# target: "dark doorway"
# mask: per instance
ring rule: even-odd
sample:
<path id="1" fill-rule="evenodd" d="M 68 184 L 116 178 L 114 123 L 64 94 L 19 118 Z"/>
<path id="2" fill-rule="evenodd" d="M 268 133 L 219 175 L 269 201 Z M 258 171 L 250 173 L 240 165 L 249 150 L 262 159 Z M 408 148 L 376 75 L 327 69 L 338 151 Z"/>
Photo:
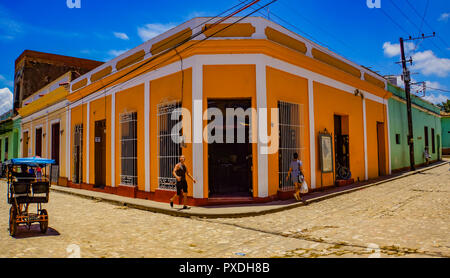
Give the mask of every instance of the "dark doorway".
<path id="1" fill-rule="evenodd" d="M 249 139 L 250 132 L 250 119 L 246 117 L 240 119 L 234 116 L 233 124 L 226 125 L 226 108 L 242 108 L 244 111 L 251 107 L 251 99 L 212 99 L 208 101 L 208 108 L 218 108 L 222 112 L 223 118 L 223 125 L 218 128 L 223 130 L 223 143 L 212 143 L 208 144 L 208 165 L 209 197 L 248 197 L 252 195 L 252 146 Z M 226 143 L 227 131 L 234 133 L 234 138 L 231 143 Z M 245 135 L 245 141 L 238 139 L 238 134 L 242 134 L 242 131 Z M 212 135 L 215 135 L 216 130 L 212 130 Z"/>
<path id="2" fill-rule="evenodd" d="M 95 185 L 93 186 L 100 188 L 104 188 L 106 184 L 106 120 L 104 119 L 95 122 L 95 153 Z"/>
<path id="3" fill-rule="evenodd" d="M 54 123 L 56 124 L 52 124 L 51 141 L 51 159 L 55 160 L 55 164 L 58 165 L 59 165 L 60 150 L 60 123 Z"/>
<path id="4" fill-rule="evenodd" d="M 437 144 L 437 160 L 440 161 L 441 159 L 441 153 L 440 140 L 441 142 L 440 137 L 440 135 L 438 135 L 436 136 Z"/>
<path id="5" fill-rule="evenodd" d="M 73 170 L 73 175 L 72 179 L 73 183 L 74 183 L 78 184 L 82 182 L 82 153 L 83 131 L 83 125 L 81 124 L 77 124 L 74 128 L 74 138 L 73 161 L 74 165 Z"/>
<path id="6" fill-rule="evenodd" d="M 42 153 L 42 128 L 37 128 L 35 133 L 35 156 L 37 156 L 41 157 Z"/>
<path id="7" fill-rule="evenodd" d="M 23 133 L 22 140 L 22 157 L 28 157 L 28 144 L 29 140 L 28 131 L 27 131 Z"/>
<path id="8" fill-rule="evenodd" d="M 378 158 L 378 174 L 379 176 L 383 176 L 387 174 L 386 171 L 386 158 L 385 145 L 386 147 L 385 138 L 385 134 L 384 123 L 382 122 L 377 122 L 377 138 Z"/>
<path id="9" fill-rule="evenodd" d="M 336 179 L 346 179 L 350 178 L 350 173 L 349 150 L 349 143 L 348 116 L 334 115 L 334 126 L 335 154 L 336 168 L 335 166 L 336 175 Z"/>
<path id="10" fill-rule="evenodd" d="M 7 136 L 4 140 L 5 140 L 4 156 L 4 159 L 5 161 L 8 160 L 8 156 L 9 146 L 8 147 L 9 141 L 8 143 L 9 139 Z"/>

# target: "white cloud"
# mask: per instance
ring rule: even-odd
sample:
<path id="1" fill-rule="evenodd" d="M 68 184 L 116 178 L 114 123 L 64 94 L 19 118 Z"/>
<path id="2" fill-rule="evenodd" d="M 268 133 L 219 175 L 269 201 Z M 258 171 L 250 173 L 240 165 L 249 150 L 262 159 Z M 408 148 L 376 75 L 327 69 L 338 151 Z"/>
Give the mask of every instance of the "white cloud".
<path id="1" fill-rule="evenodd" d="M 442 13 L 438 19 L 438 21 L 442 21 L 447 22 L 450 17 L 450 13 L 443 13 L 443 15 Z"/>
<path id="2" fill-rule="evenodd" d="M 412 57 L 414 62 L 412 69 L 415 70 L 419 70 L 423 74 L 427 76 L 431 75 L 435 75 L 441 77 L 447 77 L 450 72 L 450 59 L 437 57 L 430 49 L 426 51 L 414 53 Z"/>
<path id="3" fill-rule="evenodd" d="M 171 23 L 165 24 L 154 23 L 156 24 L 147 24 L 142 27 L 138 27 L 138 34 L 140 38 L 144 41 L 147 41 L 153 38 L 162 33 L 163 33 L 172 28 L 176 26 L 175 25 Z"/>
<path id="4" fill-rule="evenodd" d="M 0 83 L 1 83 L 9 87 L 13 87 L 13 81 L 9 80 L 8 80 L 2 75 L 0 75 Z"/>
<path id="5" fill-rule="evenodd" d="M 401 53 L 400 46 L 399 42 L 398 44 L 391 44 L 391 42 L 386 42 L 383 44 L 383 48 L 385 56 L 390 57 L 399 56 Z M 411 51 L 415 49 L 415 44 L 411 42 L 408 42 L 404 43 L 405 50 L 406 52 Z"/>
<path id="6" fill-rule="evenodd" d="M 111 57 L 115 57 L 119 56 L 124 53 L 128 51 L 130 49 L 125 49 L 123 50 L 112 50 L 108 51 L 108 55 L 113 56 Z"/>
<path id="7" fill-rule="evenodd" d="M 13 95 L 9 88 L 0 88 L 0 115 L 12 109 L 13 101 Z"/>
<path id="8" fill-rule="evenodd" d="M 129 40 L 129 38 L 127 34 L 126 33 L 118 32 L 113 32 L 114 36 L 117 38 L 124 40 Z"/>
<path id="9" fill-rule="evenodd" d="M 442 94 L 428 94 L 422 98 L 434 104 L 441 104 L 442 102 L 446 102 L 449 98 L 446 96 Z"/>

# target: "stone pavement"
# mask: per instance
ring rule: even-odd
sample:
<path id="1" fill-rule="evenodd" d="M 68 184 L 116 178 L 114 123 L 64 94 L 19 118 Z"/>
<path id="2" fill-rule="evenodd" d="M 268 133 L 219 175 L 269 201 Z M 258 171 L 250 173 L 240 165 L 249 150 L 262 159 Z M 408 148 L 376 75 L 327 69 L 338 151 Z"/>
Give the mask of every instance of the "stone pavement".
<path id="1" fill-rule="evenodd" d="M 125 197 L 112 194 L 52 185 L 51 189 L 57 192 L 70 194 L 91 199 L 100 200 L 123 206 L 134 208 L 176 216 L 185 217 L 220 218 L 232 218 L 254 216 L 277 212 L 295 208 L 344 194 L 350 193 L 359 190 L 419 173 L 447 163 L 449 161 L 442 161 L 426 167 L 422 167 L 412 172 L 407 171 L 378 179 L 344 186 L 329 188 L 323 191 L 312 192 L 302 197 L 303 202 L 298 202 L 293 199 L 282 201 L 280 200 L 267 203 L 253 204 L 230 205 L 199 207 L 191 207 L 187 210 L 183 210 L 180 205 L 174 205 L 175 209 L 171 208 L 168 203 L 165 203 L 141 199 Z"/>
<path id="2" fill-rule="evenodd" d="M 8 231 L 9 206 L 6 201 L 0 202 L 0 257 L 151 257 L 221 257 L 225 258 L 286 257 L 450 257 L 450 177 L 449 164 L 415 174 L 321 201 L 273 213 L 250 217 L 214 219 L 195 217 L 178 217 L 115 205 L 95 199 L 82 198 L 67 194 L 52 192 L 49 203 L 43 206 L 49 211 L 50 222 L 48 234 L 39 234 L 39 227 L 35 225 L 29 231 L 22 226 L 17 237 L 10 237 Z M 0 181 L 0 196 L 6 196 L 6 184 Z"/>

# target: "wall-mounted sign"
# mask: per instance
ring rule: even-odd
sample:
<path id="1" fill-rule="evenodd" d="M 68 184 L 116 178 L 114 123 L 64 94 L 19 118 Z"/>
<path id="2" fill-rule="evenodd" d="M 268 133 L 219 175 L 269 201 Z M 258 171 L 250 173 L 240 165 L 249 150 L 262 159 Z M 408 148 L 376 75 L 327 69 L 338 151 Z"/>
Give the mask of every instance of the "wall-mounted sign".
<path id="1" fill-rule="evenodd" d="M 319 156 L 320 162 L 321 172 L 326 173 L 334 172 L 333 171 L 333 149 L 332 138 L 331 134 L 327 133 L 325 129 L 325 133 L 319 133 Z"/>
<path id="2" fill-rule="evenodd" d="M 95 142 L 97 143 L 101 142 L 101 137 L 95 137 Z"/>

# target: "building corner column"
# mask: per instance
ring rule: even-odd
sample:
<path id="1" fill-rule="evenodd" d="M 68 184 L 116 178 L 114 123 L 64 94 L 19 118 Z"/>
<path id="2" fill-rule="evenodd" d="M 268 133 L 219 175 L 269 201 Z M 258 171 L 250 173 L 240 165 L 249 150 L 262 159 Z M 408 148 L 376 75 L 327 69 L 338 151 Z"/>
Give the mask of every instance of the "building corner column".
<path id="1" fill-rule="evenodd" d="M 192 85 L 192 126 L 193 130 L 192 135 L 192 154 L 193 176 L 198 182 L 193 184 L 193 198 L 205 198 L 204 193 L 204 180 L 203 171 L 204 167 L 203 154 L 203 64 L 197 59 L 195 59 L 192 76 L 193 76 Z"/>
<path id="2" fill-rule="evenodd" d="M 258 126 L 257 130 L 258 132 L 257 155 L 258 165 L 257 169 L 258 183 L 258 197 L 263 198 L 268 197 L 269 193 L 268 182 L 268 155 L 261 152 L 261 151 L 265 144 L 261 143 L 261 135 L 267 136 L 268 132 L 268 113 L 262 113 L 266 117 L 262 119 L 260 117 L 261 114 L 261 109 L 268 109 L 267 104 L 267 92 L 266 73 L 266 69 L 267 63 L 264 56 L 261 57 L 256 64 L 256 104 L 258 113 Z"/>
<path id="3" fill-rule="evenodd" d="M 86 107 L 86 112 L 87 116 L 86 117 L 86 157 L 86 184 L 89 184 L 90 178 L 90 139 L 89 141 L 90 135 L 90 102 L 87 102 Z"/>
<path id="4" fill-rule="evenodd" d="M 365 176 L 365 180 L 368 180 L 368 162 L 367 143 L 367 127 L 366 110 L 366 106 L 365 95 L 362 101 L 363 111 L 363 122 L 364 140 L 364 162 Z"/>
<path id="5" fill-rule="evenodd" d="M 310 166 L 311 188 L 314 189 L 316 188 L 316 160 L 315 129 L 314 106 L 314 82 L 312 79 L 308 79 L 308 97 L 309 103 L 308 101 L 309 121 L 309 130 L 310 140 L 309 144 L 310 150 Z"/>
<path id="6" fill-rule="evenodd" d="M 116 159 L 115 154 L 115 144 L 116 146 L 115 138 L 116 140 L 115 133 L 115 122 L 116 124 L 115 109 L 116 105 L 115 104 L 116 102 L 115 93 L 114 91 L 111 95 L 111 115 L 110 119 L 111 131 L 111 187 L 116 187 L 115 172 L 116 169 L 115 164 Z"/>
<path id="7" fill-rule="evenodd" d="M 150 187 L 150 175 L 151 171 L 150 170 L 150 84 L 148 80 L 146 80 L 144 86 L 144 118 L 145 146 L 145 167 L 145 190 L 146 192 L 150 192 L 151 188 Z"/>

